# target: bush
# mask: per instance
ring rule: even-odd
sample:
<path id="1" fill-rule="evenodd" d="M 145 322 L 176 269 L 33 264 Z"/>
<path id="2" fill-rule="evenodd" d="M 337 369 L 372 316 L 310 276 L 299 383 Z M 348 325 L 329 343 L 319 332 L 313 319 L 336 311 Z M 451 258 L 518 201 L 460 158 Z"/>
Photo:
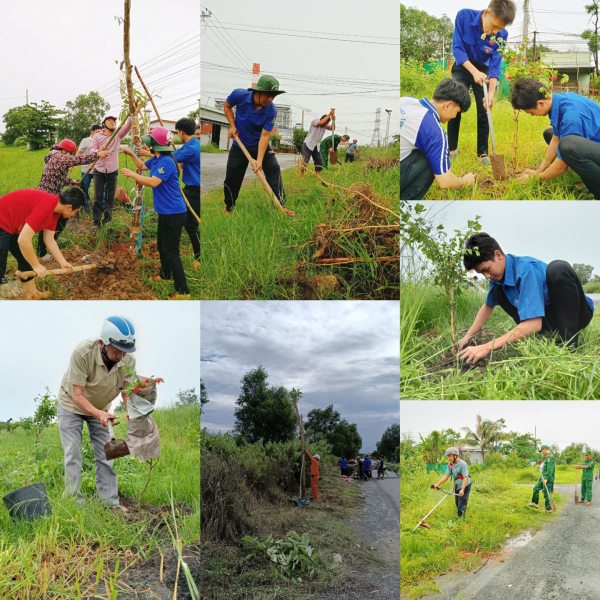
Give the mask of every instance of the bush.
<path id="1" fill-rule="evenodd" d="M 25 137 L 24 136 L 20 136 L 15 139 L 13 144 L 15 147 L 20 146 L 20 147 L 25 146 L 27 145 L 27 141 Z"/>
<path id="2" fill-rule="evenodd" d="M 498 452 L 491 452 L 485 459 L 482 468 L 487 469 L 506 468 L 506 462 L 502 455 Z"/>
<path id="3" fill-rule="evenodd" d="M 589 282 L 582 286 L 585 293 L 600 293 L 600 281 L 596 281 L 592 282 Z"/>
<path id="4" fill-rule="evenodd" d="M 215 143 L 209 143 L 211 144 L 207 144 L 201 145 L 201 152 L 212 153 L 223 153 L 224 151 L 219 148 Z"/>
<path id="5" fill-rule="evenodd" d="M 431 98 L 436 87 L 443 79 L 449 76 L 449 72 L 440 66 L 438 66 L 431 71 L 426 70 L 422 64 L 413 60 L 401 60 L 400 76 L 401 84 L 401 96 L 411 96 L 419 98 L 424 96 Z"/>
<path id="6" fill-rule="evenodd" d="M 527 468 L 529 465 L 529 461 L 523 458 L 520 458 L 516 452 L 510 452 L 507 457 L 505 464 L 507 468 L 519 468 L 517 469 Z"/>

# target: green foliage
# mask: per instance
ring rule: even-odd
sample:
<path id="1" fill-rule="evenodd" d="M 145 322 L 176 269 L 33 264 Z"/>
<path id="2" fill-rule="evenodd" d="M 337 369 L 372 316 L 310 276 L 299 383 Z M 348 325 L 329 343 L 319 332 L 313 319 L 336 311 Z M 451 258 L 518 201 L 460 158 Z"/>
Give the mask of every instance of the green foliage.
<path id="1" fill-rule="evenodd" d="M 390 460 L 397 457 L 397 448 L 399 448 L 400 438 L 400 427 L 399 423 L 394 423 L 386 429 L 382 436 L 381 440 L 376 445 L 377 451 L 377 455 L 386 459 Z"/>
<path id="2" fill-rule="evenodd" d="M 529 461 L 525 458 L 520 457 L 516 452 L 510 452 L 507 457 L 505 463 L 506 468 L 512 468 L 516 469 L 527 468 L 529 465 Z"/>
<path id="3" fill-rule="evenodd" d="M 235 431 L 239 433 L 251 443 L 261 440 L 265 443 L 270 442 L 283 442 L 291 440 L 295 434 L 297 426 L 297 418 L 288 391 L 282 386 L 270 386 L 267 381 L 268 375 L 266 371 L 261 365 L 245 374 L 241 382 L 242 386 L 242 391 L 236 402 L 235 417 Z"/>
<path id="4" fill-rule="evenodd" d="M 505 75 L 508 81 L 512 83 L 522 77 L 533 77 L 540 80 L 551 92 L 553 84 L 558 78 L 558 71 L 550 65 L 536 56 L 537 60 L 530 60 L 528 55 L 524 56 L 528 43 L 528 37 L 520 46 L 507 46 L 505 41 L 501 38 L 497 38 L 498 46 L 498 51 L 502 51 L 504 60 L 506 60 L 507 64 Z M 566 84 L 569 78 L 568 74 L 564 74 L 561 78 L 561 83 Z"/>
<path id="5" fill-rule="evenodd" d="M 291 580 L 295 583 L 302 583 L 302 578 L 298 576 L 299 573 L 310 577 L 314 574 L 316 566 L 321 562 L 319 555 L 309 541 L 308 532 L 300 536 L 291 530 L 284 540 L 276 540 L 270 535 L 266 538 L 246 536 L 241 539 L 245 549 L 257 550 L 265 554 L 269 560 L 278 566 L 273 568 L 276 574 L 284 581 Z M 251 553 L 247 558 L 253 558 L 257 554 Z"/>
<path id="6" fill-rule="evenodd" d="M 31 419 L 31 425 L 36 433 L 36 442 L 38 442 L 42 431 L 50 426 L 57 419 L 57 398 L 52 395 L 48 387 L 46 387 L 46 392 L 37 396 L 34 400 L 37 406 L 33 416 Z M 23 428 L 26 429 L 25 425 Z"/>
<path id="7" fill-rule="evenodd" d="M 485 456 L 485 459 L 482 465 L 485 469 L 505 468 L 505 460 L 502 455 L 498 452 L 491 452 Z"/>
<path id="8" fill-rule="evenodd" d="M 2 137 L 4 143 L 11 147 L 18 138 L 23 137 L 30 146 L 30 150 L 36 150 L 51 145 L 54 133 L 60 125 L 60 119 L 56 118 L 64 112 L 43 100 L 41 104 L 32 103 L 18 107 L 11 108 L 3 117 L 6 126 L 6 130 Z"/>
<path id="9" fill-rule="evenodd" d="M 488 459 L 485 458 L 485 451 L 488 446 L 494 447 L 500 441 L 504 439 L 504 435 L 501 430 L 505 427 L 505 422 L 503 418 L 494 421 L 482 419 L 481 415 L 477 415 L 476 422 L 476 427 L 474 431 L 467 427 L 460 428 L 465 432 L 464 441 L 468 444 L 479 445 L 482 451 L 484 463 L 493 455 L 489 455 Z"/>
<path id="10" fill-rule="evenodd" d="M 402 28 L 400 52 L 401 58 L 405 60 L 413 59 L 422 63 L 431 60 L 441 60 L 444 55 L 449 56 L 451 51 L 454 27 L 448 16 L 444 15 L 440 18 L 435 17 L 413 7 L 406 7 L 401 2 L 401 24 Z"/>
<path id="11" fill-rule="evenodd" d="M 224 150 L 221 150 L 215 143 L 211 143 L 209 144 L 202 144 L 201 147 L 201 152 L 208 153 L 224 153 Z"/>
<path id="12" fill-rule="evenodd" d="M 600 281 L 593 281 L 588 283 L 583 286 L 583 288 L 585 293 L 600 293 Z"/>
<path id="13" fill-rule="evenodd" d="M 308 131 L 298 128 L 299 129 L 294 129 L 293 133 L 292 142 L 294 146 L 299 154 L 302 150 L 302 146 L 307 135 L 308 135 Z"/>
<path id="14" fill-rule="evenodd" d="M 179 390 L 177 393 L 177 400 L 175 404 L 177 406 L 191 406 L 200 404 L 200 398 L 197 393 L 195 388 L 184 390 Z"/>
<path id="15" fill-rule="evenodd" d="M 537 451 L 539 440 L 537 440 L 530 434 L 519 434 L 515 432 L 510 432 L 508 441 L 503 443 L 502 448 L 504 453 L 509 453 L 509 457 L 513 452 L 517 456 L 523 459 L 535 458 L 537 455 Z"/>
<path id="16" fill-rule="evenodd" d="M 341 416 L 339 412 L 334 410 L 333 404 L 329 404 L 325 409 L 314 409 L 308 412 L 307 419 L 305 423 L 305 428 L 308 434 L 308 438 L 314 441 L 317 439 L 317 434 L 322 434 L 322 436 L 326 436 L 334 432 L 335 426 L 339 423 Z"/>
<path id="17" fill-rule="evenodd" d="M 440 65 L 431 66 L 429 69 L 425 69 L 422 63 L 412 59 L 401 59 L 400 70 L 401 92 L 401 96 L 412 96 L 417 98 L 426 97 L 431 99 L 438 84 L 445 78 L 450 76 L 449 71 L 445 69 Z"/>
<path id="18" fill-rule="evenodd" d="M 201 378 L 200 383 L 200 394 L 201 414 L 202 412 L 204 407 L 209 401 L 209 400 L 205 385 Z"/>
<path id="19" fill-rule="evenodd" d="M 80 94 L 72 101 L 67 101 L 65 114 L 58 128 L 58 137 L 72 139 L 78 146 L 82 139 L 90 136 L 90 131 L 93 124 L 100 124 L 109 110 L 110 106 L 97 92 L 91 91 L 88 95 Z"/>
<path id="20" fill-rule="evenodd" d="M 357 456 L 362 444 L 362 439 L 357 430 L 357 425 L 353 423 L 351 425 L 346 419 L 342 419 L 335 427 L 333 432 L 325 438 L 330 445 L 331 443 L 333 455 L 349 457 Z"/>
<path id="21" fill-rule="evenodd" d="M 594 268 L 592 265 L 588 265 L 583 263 L 574 263 L 573 268 L 580 280 L 582 285 L 584 285 L 591 281 Z"/>

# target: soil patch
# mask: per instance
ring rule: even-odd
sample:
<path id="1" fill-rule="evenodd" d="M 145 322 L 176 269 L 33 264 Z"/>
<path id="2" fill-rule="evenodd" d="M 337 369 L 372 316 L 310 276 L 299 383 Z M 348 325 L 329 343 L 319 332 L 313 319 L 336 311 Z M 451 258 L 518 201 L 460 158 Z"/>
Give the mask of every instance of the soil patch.
<path id="1" fill-rule="evenodd" d="M 127 513 L 121 513 L 122 518 L 125 522 L 145 524 L 150 528 L 160 527 L 165 527 L 165 518 L 172 518 L 172 509 L 171 504 L 167 504 L 159 506 L 155 506 L 142 503 L 140 511 L 138 508 L 138 499 L 133 497 L 128 499 L 121 499 L 120 504 L 129 510 Z M 184 516 L 189 516 L 195 511 L 182 502 L 174 504 L 175 513 Z"/>

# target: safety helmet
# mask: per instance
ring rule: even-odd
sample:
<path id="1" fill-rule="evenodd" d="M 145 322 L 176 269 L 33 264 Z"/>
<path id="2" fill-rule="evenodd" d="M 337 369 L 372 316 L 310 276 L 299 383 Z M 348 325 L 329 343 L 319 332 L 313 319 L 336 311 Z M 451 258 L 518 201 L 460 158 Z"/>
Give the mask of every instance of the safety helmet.
<path id="1" fill-rule="evenodd" d="M 100 336 L 101 341 L 106 345 L 111 345 L 122 352 L 131 353 L 136 352 L 136 334 L 135 327 L 132 321 L 125 317 L 119 316 L 111 316 L 106 319 L 102 326 Z"/>
<path id="2" fill-rule="evenodd" d="M 108 115 L 106 116 L 105 116 L 102 122 L 102 126 L 104 126 L 106 121 L 110 119 L 114 120 L 116 125 L 118 118 L 112 115 Z"/>
<path id="3" fill-rule="evenodd" d="M 445 456 L 454 455 L 459 455 L 459 451 L 458 448 L 454 447 L 450 447 L 446 450 L 445 455 Z"/>
<path id="4" fill-rule="evenodd" d="M 72 141 L 68 139 L 63 139 L 58 145 L 58 147 L 65 150 L 69 152 L 76 152 L 77 148 L 76 144 Z"/>
<path id="5" fill-rule="evenodd" d="M 154 151 L 173 151 L 172 145 L 170 145 L 173 139 L 173 134 L 166 127 L 157 127 L 150 130 L 149 134 L 142 136 L 142 140 L 144 144 Z"/>
<path id="6" fill-rule="evenodd" d="M 320 460 L 320 456 L 319 454 L 315 454 L 314 457 L 315 459 Z"/>

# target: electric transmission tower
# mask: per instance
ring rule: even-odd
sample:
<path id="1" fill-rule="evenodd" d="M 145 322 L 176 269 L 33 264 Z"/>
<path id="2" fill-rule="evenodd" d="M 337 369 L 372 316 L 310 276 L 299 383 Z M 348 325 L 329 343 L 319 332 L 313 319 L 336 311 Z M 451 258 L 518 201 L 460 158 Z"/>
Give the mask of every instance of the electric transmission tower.
<path id="1" fill-rule="evenodd" d="M 371 146 L 378 146 L 380 141 L 380 126 L 381 112 L 381 108 L 378 108 L 376 111 L 375 123 L 373 135 L 371 142 Z"/>

